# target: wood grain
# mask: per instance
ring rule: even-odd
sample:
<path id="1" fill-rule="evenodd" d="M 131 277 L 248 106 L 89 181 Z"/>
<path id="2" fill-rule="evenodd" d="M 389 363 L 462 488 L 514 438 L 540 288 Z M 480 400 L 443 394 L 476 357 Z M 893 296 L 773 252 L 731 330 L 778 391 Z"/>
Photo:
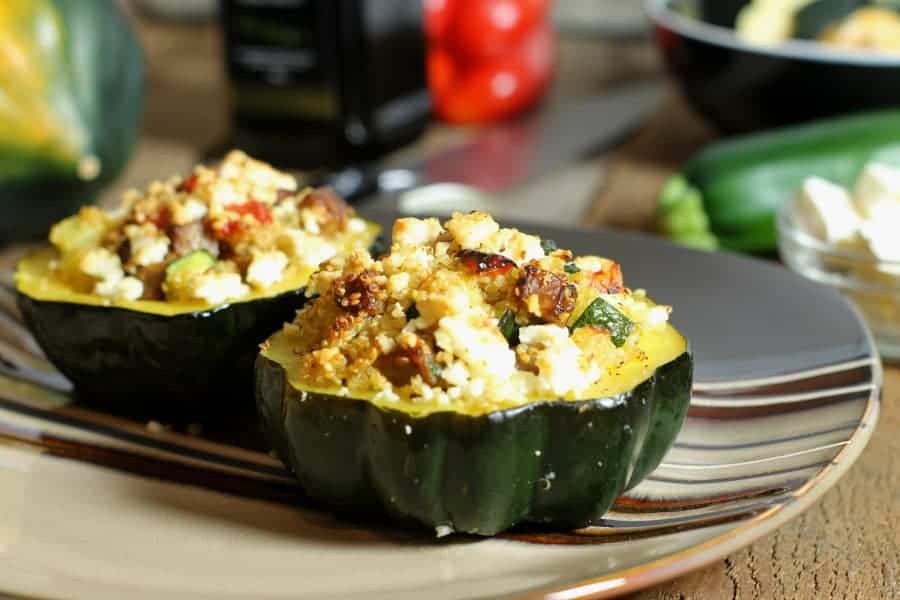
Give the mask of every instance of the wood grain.
<path id="1" fill-rule="evenodd" d="M 632 596 L 632 600 L 713 600 L 784 599 L 811 600 L 836 598 L 883 599 L 900 598 L 900 420 L 900 367 L 887 367 L 880 422 L 871 441 L 858 463 L 821 501 L 792 522 L 745 549 L 695 573 Z M 651 230 L 656 196 L 665 179 L 693 152 L 716 135 L 691 112 L 674 92 L 655 118 L 609 158 L 605 186 L 595 199 L 588 217 L 589 222 Z"/>
<path id="2" fill-rule="evenodd" d="M 769 599 L 900 599 L 900 435 L 900 369 L 888 368 L 886 374 L 881 416 L 876 432 L 859 461 L 839 483 L 817 504 L 781 529 L 717 563 L 687 576 L 631 596 L 632 600 L 741 600 L 762 598 Z"/>

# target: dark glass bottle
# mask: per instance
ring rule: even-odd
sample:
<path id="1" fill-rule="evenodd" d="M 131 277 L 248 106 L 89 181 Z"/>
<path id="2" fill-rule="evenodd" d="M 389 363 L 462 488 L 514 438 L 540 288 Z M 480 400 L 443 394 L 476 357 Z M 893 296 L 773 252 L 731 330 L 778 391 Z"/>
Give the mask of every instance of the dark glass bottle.
<path id="1" fill-rule="evenodd" d="M 230 144 L 282 166 L 304 168 L 331 167 L 370 160 L 417 137 L 425 127 L 431 111 L 425 72 L 425 44 L 422 23 L 422 0 L 222 0 L 222 14 L 227 71 L 230 83 L 233 130 Z"/>

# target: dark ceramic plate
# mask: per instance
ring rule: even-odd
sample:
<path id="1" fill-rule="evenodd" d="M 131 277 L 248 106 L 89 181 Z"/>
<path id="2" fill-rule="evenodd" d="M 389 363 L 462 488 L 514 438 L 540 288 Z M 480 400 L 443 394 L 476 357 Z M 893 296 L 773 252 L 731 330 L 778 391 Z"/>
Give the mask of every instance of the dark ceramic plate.
<path id="1" fill-rule="evenodd" d="M 773 47 L 761 47 L 739 40 L 730 26 L 738 9 L 748 0 L 646 0 L 646 10 L 653 25 L 656 43 L 670 70 L 678 80 L 684 93 L 694 107 L 726 132 L 743 132 L 872 109 L 900 106 L 900 56 L 870 52 L 854 52 L 830 48 L 812 41 L 796 40 Z M 700 15 L 702 19 L 693 18 L 685 15 Z"/>
<path id="2" fill-rule="evenodd" d="M 839 294 L 774 265 L 730 255 L 701 253 L 643 236 L 605 231 L 581 231 L 522 225 L 577 251 L 604 254 L 621 260 L 629 286 L 645 286 L 656 300 L 674 305 L 674 322 L 691 340 L 697 368 L 690 413 L 674 445 L 658 469 L 618 502 L 599 525 L 576 531 L 514 531 L 488 540 L 458 536 L 437 540 L 385 524 L 343 522 L 301 501 L 293 478 L 269 454 L 206 431 L 189 435 L 79 407 L 65 392 L 65 383 L 42 358 L 16 316 L 7 274 L 0 273 L 0 543 L 0 595 L 35 598 L 292 598 L 369 599 L 606 598 L 671 578 L 727 555 L 800 514 L 836 483 L 862 452 L 878 417 L 881 368 L 868 332 L 857 314 Z"/>

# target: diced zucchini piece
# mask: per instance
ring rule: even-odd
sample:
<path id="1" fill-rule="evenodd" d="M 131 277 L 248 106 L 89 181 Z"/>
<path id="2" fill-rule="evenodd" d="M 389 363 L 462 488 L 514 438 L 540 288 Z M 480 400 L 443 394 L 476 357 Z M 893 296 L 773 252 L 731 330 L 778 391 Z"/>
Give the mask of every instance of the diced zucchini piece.
<path id="1" fill-rule="evenodd" d="M 633 328 L 633 322 L 621 312 L 603 299 L 598 297 L 590 304 L 572 325 L 570 329 L 573 331 L 583 326 L 594 325 L 600 326 L 609 331 L 614 345 L 621 348 Z"/>
<path id="2" fill-rule="evenodd" d="M 216 264 L 216 260 L 210 253 L 205 250 L 196 250 L 176 260 L 166 267 L 165 278 L 167 283 L 177 282 L 183 282 L 188 280 L 195 276 L 206 272 Z"/>

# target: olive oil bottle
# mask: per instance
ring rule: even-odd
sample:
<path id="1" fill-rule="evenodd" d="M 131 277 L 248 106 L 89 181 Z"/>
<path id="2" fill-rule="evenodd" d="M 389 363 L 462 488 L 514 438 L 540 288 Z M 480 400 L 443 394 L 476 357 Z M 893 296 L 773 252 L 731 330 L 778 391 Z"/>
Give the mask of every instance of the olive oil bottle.
<path id="1" fill-rule="evenodd" d="M 422 23 L 422 0 L 222 0 L 222 17 L 226 66 L 230 84 L 232 133 L 229 143 L 284 167 L 308 168 L 329 167 L 370 160 L 419 136 L 431 112 L 425 72 L 425 44 Z"/>

